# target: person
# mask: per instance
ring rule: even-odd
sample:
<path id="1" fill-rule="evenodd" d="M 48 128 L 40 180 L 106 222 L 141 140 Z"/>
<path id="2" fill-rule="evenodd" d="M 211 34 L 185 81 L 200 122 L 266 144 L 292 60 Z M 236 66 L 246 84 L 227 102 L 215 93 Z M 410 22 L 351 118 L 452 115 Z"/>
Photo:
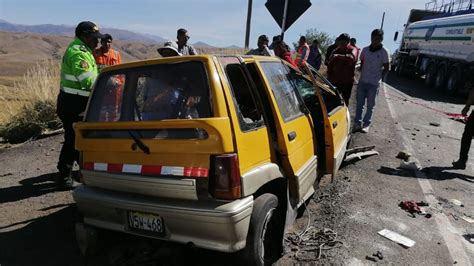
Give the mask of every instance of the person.
<path id="1" fill-rule="evenodd" d="M 75 135 L 72 124 L 82 120 L 82 114 L 85 110 L 92 87 L 98 74 L 98 69 L 93 55 L 93 51 L 99 43 L 99 39 L 103 37 L 97 25 L 89 21 L 83 21 L 78 24 L 75 30 L 75 38 L 68 46 L 64 54 L 61 66 L 60 89 L 57 101 L 57 114 L 62 122 L 64 130 L 64 143 L 61 150 L 57 167 L 59 174 L 55 180 L 59 189 L 69 189 L 73 188 L 72 170 L 74 162 L 79 160 L 79 154 L 75 149 Z"/>
<path id="2" fill-rule="evenodd" d="M 336 38 L 334 43 L 327 48 L 325 56 L 325 60 L 324 64 L 327 66 L 328 66 L 330 57 L 331 57 L 332 53 L 338 46 L 338 40 L 339 42 L 338 38 Z"/>
<path id="3" fill-rule="evenodd" d="M 461 141 L 461 145 L 459 159 L 452 163 L 454 169 L 466 169 L 466 164 L 468 160 L 468 156 L 473 136 L 474 136 L 474 110 L 470 114 L 468 119 L 465 125 L 464 131 L 462 135 Z M 474 105 L 474 89 L 472 87 L 466 104 L 462 110 L 462 115 L 467 116 L 470 110 L 472 105 Z"/>
<path id="4" fill-rule="evenodd" d="M 275 55 L 284 60 L 288 62 L 295 67 L 297 67 L 296 63 L 292 60 L 291 56 L 291 52 L 288 50 L 288 46 L 284 41 L 280 40 L 279 40 L 274 43 L 274 49 Z"/>
<path id="5" fill-rule="evenodd" d="M 163 47 L 158 48 L 157 50 L 159 54 L 163 57 L 179 56 L 183 56 L 182 55 L 178 50 L 178 45 L 176 42 L 172 41 L 168 41 L 164 43 Z"/>
<path id="6" fill-rule="evenodd" d="M 307 60 L 309 64 L 317 70 L 319 70 L 322 62 L 322 55 L 321 51 L 319 47 L 319 41 L 315 39 L 315 41 L 314 39 L 310 48 L 310 52 Z"/>
<path id="7" fill-rule="evenodd" d="M 361 72 L 359 82 L 357 89 L 357 103 L 355 119 L 355 126 L 354 130 L 357 131 L 362 130 L 363 133 L 368 133 L 372 120 L 373 111 L 374 109 L 381 79 L 389 72 L 389 52 L 382 44 L 384 34 L 382 29 L 374 29 L 371 34 L 371 44 L 368 46 L 363 48 L 360 56 L 361 64 Z M 362 121 L 362 113 L 366 103 L 366 112 Z"/>
<path id="8" fill-rule="evenodd" d="M 299 46 L 297 52 L 297 56 L 295 61 L 296 65 L 300 67 L 304 65 L 304 64 L 307 60 L 309 55 L 309 46 L 307 43 L 306 37 L 305 36 L 301 36 L 299 40 Z"/>
<path id="9" fill-rule="evenodd" d="M 272 56 L 274 55 L 272 51 L 268 48 L 269 41 L 268 37 L 265 35 L 260 35 L 258 38 L 257 44 L 257 48 L 255 49 L 253 49 L 247 52 L 246 55 L 255 55 L 268 56 Z"/>
<path id="10" fill-rule="evenodd" d="M 198 54 L 194 47 L 190 45 L 187 44 L 187 43 L 190 38 L 190 37 L 187 30 L 183 28 L 179 28 L 177 32 L 177 36 L 178 52 L 183 55 L 198 55 Z"/>
<path id="11" fill-rule="evenodd" d="M 103 38 L 101 40 L 101 47 L 94 50 L 93 54 L 97 65 L 99 69 L 103 69 L 104 67 L 123 63 L 122 62 L 121 55 L 118 51 L 114 50 L 111 46 L 112 46 L 113 39 L 111 35 L 109 34 L 104 34 Z"/>
<path id="12" fill-rule="evenodd" d="M 328 80 L 339 89 L 345 102 L 348 107 L 354 80 L 355 72 L 355 68 L 357 61 L 357 50 L 349 44 L 350 36 L 346 33 L 342 33 L 338 38 L 338 46 L 333 52 L 329 61 L 328 69 L 327 70 Z"/>
<path id="13" fill-rule="evenodd" d="M 280 40 L 281 40 L 281 35 L 275 35 L 274 37 L 273 35 L 272 42 L 269 47 L 269 49 L 274 50 L 275 41 L 276 42 Z"/>
<path id="14" fill-rule="evenodd" d="M 360 49 L 357 45 L 357 41 L 356 38 L 351 38 L 350 41 L 350 45 L 356 49 L 357 51 L 357 60 L 359 59 L 360 53 Z"/>

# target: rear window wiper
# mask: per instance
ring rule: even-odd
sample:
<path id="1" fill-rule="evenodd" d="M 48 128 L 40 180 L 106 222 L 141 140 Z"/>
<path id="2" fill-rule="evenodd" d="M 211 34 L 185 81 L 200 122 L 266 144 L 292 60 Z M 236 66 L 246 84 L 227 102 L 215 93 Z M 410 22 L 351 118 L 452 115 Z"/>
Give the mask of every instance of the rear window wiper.
<path id="1" fill-rule="evenodd" d="M 146 154 L 150 154 L 150 150 L 148 146 L 147 146 L 137 137 L 129 130 L 128 129 L 128 133 L 132 138 L 137 146 Z"/>

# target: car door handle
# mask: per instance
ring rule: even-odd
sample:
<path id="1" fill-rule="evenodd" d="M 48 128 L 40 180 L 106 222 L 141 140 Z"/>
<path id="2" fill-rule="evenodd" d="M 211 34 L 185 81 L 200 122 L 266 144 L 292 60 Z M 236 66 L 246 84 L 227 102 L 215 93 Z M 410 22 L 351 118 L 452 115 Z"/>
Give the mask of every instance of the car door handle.
<path id="1" fill-rule="evenodd" d="M 294 131 L 290 132 L 288 134 L 288 140 L 290 141 L 294 140 L 297 136 L 296 132 Z"/>
<path id="2" fill-rule="evenodd" d="M 337 121 L 334 121 L 332 124 L 333 129 L 337 127 L 338 125 Z"/>

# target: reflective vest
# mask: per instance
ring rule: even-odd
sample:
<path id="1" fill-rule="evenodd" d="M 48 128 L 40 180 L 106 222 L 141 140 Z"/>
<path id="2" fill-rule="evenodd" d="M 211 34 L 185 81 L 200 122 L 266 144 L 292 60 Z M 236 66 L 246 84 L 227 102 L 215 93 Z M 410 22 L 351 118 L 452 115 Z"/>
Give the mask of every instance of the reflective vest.
<path id="1" fill-rule="evenodd" d="M 309 54 L 310 51 L 309 46 L 306 42 L 305 44 L 299 47 L 297 53 L 297 57 L 295 61 L 295 62 L 298 66 L 302 66 L 304 62 L 306 62 L 308 58 Z"/>
<path id="2" fill-rule="evenodd" d="M 74 95 L 78 95 L 88 97 L 90 94 L 92 86 L 98 75 L 98 69 L 91 49 L 84 44 L 77 36 L 68 46 L 63 57 L 61 68 L 61 75 L 60 88 L 63 92 Z"/>
<path id="3" fill-rule="evenodd" d="M 96 63 L 99 69 L 101 69 L 107 66 L 115 65 L 117 64 L 121 64 L 122 62 L 120 53 L 111 48 L 109 50 L 107 53 L 103 53 L 99 47 L 98 49 L 94 50 L 93 54 L 96 61 Z"/>

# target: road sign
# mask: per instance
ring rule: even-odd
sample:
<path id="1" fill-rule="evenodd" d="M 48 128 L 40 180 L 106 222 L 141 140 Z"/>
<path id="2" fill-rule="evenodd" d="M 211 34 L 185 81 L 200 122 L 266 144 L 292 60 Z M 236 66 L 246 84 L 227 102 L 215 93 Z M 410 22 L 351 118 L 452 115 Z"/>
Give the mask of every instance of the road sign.
<path id="1" fill-rule="evenodd" d="M 310 0 L 266 0 L 268 1 L 264 4 L 282 30 L 282 34 L 311 6 Z"/>

